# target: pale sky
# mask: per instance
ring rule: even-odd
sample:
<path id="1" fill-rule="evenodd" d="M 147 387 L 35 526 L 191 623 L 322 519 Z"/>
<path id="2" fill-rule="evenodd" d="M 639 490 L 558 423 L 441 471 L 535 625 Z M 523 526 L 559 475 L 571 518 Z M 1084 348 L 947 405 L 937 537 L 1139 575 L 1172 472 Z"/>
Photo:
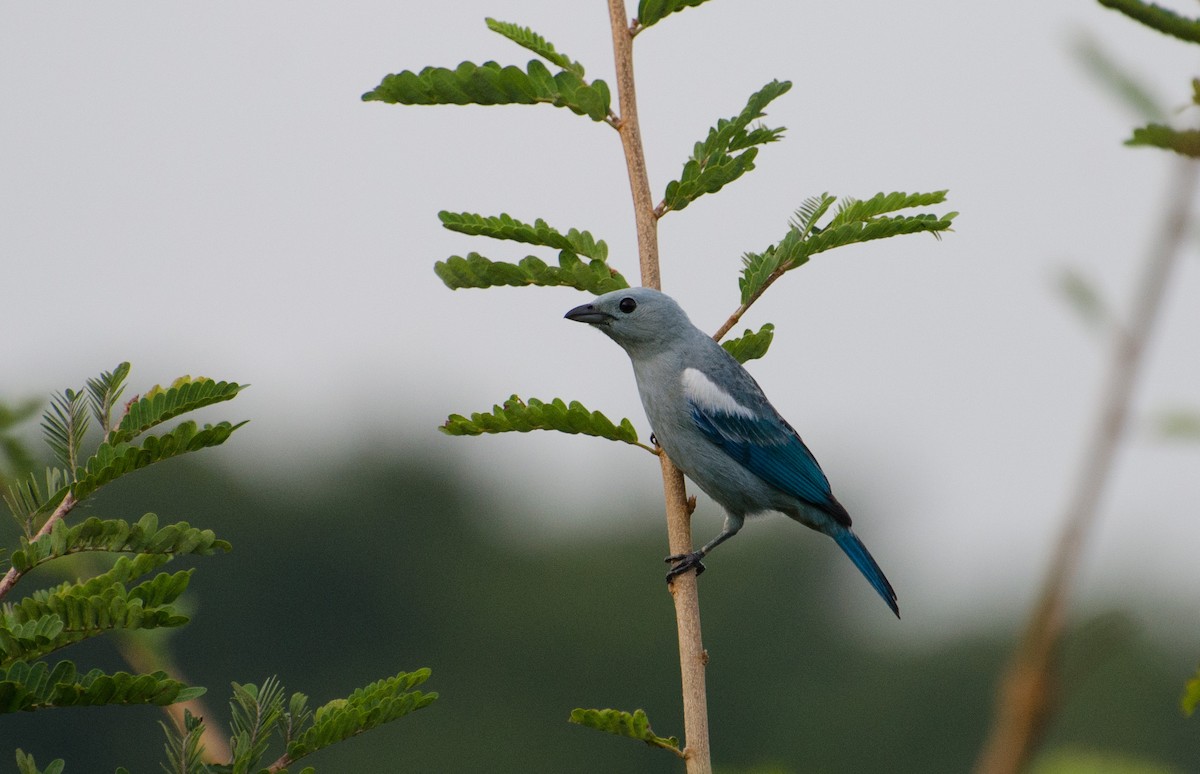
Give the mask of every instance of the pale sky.
<path id="1" fill-rule="evenodd" d="M 613 523 L 586 525 L 594 533 L 661 516 L 657 465 L 641 451 L 602 441 L 545 433 L 476 439 L 447 438 L 434 430 L 448 413 L 486 409 L 509 395 L 576 399 L 648 431 L 624 353 L 561 314 L 586 297 L 570 289 L 447 290 L 431 271 L 436 260 L 474 250 L 501 261 L 550 252 L 445 232 L 435 216 L 442 209 L 545 219 L 559 229 L 582 228 L 609 242 L 611 262 L 633 280 L 637 272 L 628 184 L 615 131 L 552 107 L 414 108 L 360 102 L 385 73 L 470 60 L 524 65 L 532 55 L 485 28 L 486 15 L 530 26 L 612 85 L 611 47 L 604 2 L 472 0 L 453 3 L 8 4 L 0 16 L 0 306 L 4 328 L 0 395 L 44 395 L 130 359 L 136 386 L 192 372 L 254 385 L 220 416 L 253 420 L 220 455 L 235 466 L 293 466 L 316 476 L 331 455 L 380 441 L 458 455 L 494 495 L 522 506 L 547 535 L 579 545 L 584 538 L 562 527 L 609 508 Z M 823 254 L 775 285 L 738 328 L 776 324 L 774 348 L 750 370 L 821 461 L 862 536 L 900 591 L 907 620 L 963 619 L 984 606 L 1023 611 L 1046 558 L 1094 411 L 1107 350 L 1052 289 L 1057 270 L 1076 265 L 1122 311 L 1163 202 L 1168 154 L 1120 145 L 1138 119 L 1097 86 L 1070 53 L 1077 36 L 1090 35 L 1149 84 L 1169 108 L 1187 104 L 1198 52 L 1087 2 L 766 3 L 717 0 L 664 21 L 636 39 L 635 56 L 651 184 L 657 196 L 713 122 L 738 113 L 751 93 L 776 77 L 796 85 L 770 106 L 766 124 L 789 127 L 784 141 L 761 149 L 757 171 L 660 223 L 664 286 L 704 329 L 714 330 L 737 305 L 740 253 L 775 243 L 806 196 L 947 189 L 957 228 L 942 241 L 911 236 Z M 1196 597 L 1200 444 L 1163 443 L 1144 433 L 1126 447 L 1080 582 L 1084 603 L 1123 593 Z M 1200 267 L 1192 251 L 1175 280 L 1138 400 L 1140 410 L 1200 405 Z M 702 500 L 695 536 L 705 541 L 721 524 L 716 505 Z"/>

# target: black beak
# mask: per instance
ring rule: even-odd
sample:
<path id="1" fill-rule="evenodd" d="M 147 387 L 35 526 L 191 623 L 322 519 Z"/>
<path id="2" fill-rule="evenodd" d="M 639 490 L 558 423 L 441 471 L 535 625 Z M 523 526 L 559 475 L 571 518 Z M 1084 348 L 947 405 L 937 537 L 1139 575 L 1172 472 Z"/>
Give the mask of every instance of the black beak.
<path id="1" fill-rule="evenodd" d="M 576 307 L 567 312 L 563 317 L 574 321 L 591 324 L 598 324 L 607 322 L 614 318 L 610 314 L 600 311 L 595 308 L 594 304 L 588 303 Z"/>

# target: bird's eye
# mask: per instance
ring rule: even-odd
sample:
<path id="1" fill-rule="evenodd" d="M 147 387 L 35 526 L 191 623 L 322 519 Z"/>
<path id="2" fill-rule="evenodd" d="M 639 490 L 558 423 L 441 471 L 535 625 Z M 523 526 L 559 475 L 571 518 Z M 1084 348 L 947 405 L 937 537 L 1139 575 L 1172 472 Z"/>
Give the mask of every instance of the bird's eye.
<path id="1" fill-rule="evenodd" d="M 637 303 L 632 297 L 625 297 L 619 302 L 618 307 L 621 312 L 628 314 L 634 311 L 637 307 Z"/>

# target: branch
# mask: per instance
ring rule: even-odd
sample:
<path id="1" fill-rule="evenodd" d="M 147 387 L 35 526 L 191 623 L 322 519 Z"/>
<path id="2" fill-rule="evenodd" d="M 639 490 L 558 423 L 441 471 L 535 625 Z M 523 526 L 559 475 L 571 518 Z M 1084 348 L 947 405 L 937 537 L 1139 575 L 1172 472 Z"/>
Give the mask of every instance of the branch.
<path id="1" fill-rule="evenodd" d="M 62 501 L 37 532 L 30 540 L 30 543 L 49 533 L 55 524 L 66 516 L 78 503 L 72 493 L 68 492 Z M 0 581 L 0 600 L 2 600 L 24 573 L 11 566 Z"/>
<path id="2" fill-rule="evenodd" d="M 1183 159 L 1176 165 L 1166 199 L 1166 212 L 1158 240 L 1147 257 L 1127 327 L 1115 333 L 1101 406 L 1064 519 L 1063 528 L 1037 603 L 998 692 L 991 731 L 974 769 L 975 774 L 1016 774 L 1023 769 L 1040 740 L 1053 709 L 1058 651 L 1065 628 L 1066 608 L 1082 554 L 1095 523 L 1101 496 L 1110 477 L 1116 454 L 1128 425 L 1131 400 L 1142 365 L 1145 350 L 1161 312 L 1164 294 L 1187 232 L 1198 179 L 1197 163 Z"/>
<path id="3" fill-rule="evenodd" d="M 632 56 L 632 41 L 640 27 L 629 24 L 623 0 L 608 0 L 613 43 L 617 90 L 621 115 L 617 124 L 623 145 L 636 219 L 642 285 L 661 289 L 657 233 L 658 216 L 651 196 L 638 120 Z M 688 774 L 711 774 L 705 678 L 706 653 L 702 643 L 696 573 L 689 572 L 675 578 L 669 585 L 675 606 L 679 643 L 686 746 L 684 752 Z M 674 555 L 692 552 L 691 515 L 683 477 L 665 454 L 660 454 L 670 553 Z"/>

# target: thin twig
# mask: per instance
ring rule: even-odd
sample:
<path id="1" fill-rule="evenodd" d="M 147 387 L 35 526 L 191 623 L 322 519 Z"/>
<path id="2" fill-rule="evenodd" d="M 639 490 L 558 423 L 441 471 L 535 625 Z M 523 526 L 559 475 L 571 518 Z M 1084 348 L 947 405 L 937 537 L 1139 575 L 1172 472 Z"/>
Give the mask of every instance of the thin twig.
<path id="1" fill-rule="evenodd" d="M 30 543 L 49 533 L 55 524 L 60 521 L 78 504 L 72 493 L 68 492 L 63 499 L 30 541 Z M 0 581 L 0 599 L 1 601 L 23 575 L 16 567 L 10 567 Z"/>
<path id="2" fill-rule="evenodd" d="M 613 42 L 617 89 L 621 114 L 618 126 L 625 155 L 636 220 L 642 285 L 661 289 L 657 233 L 657 217 L 650 191 L 638 119 L 632 56 L 632 38 L 642 28 L 629 24 L 623 0 L 608 0 Z M 675 606 L 679 643 L 686 746 L 684 752 L 688 774 L 711 774 L 705 679 L 707 656 L 702 643 L 696 574 L 689 572 L 675 578 L 669 585 Z M 665 454 L 660 454 L 670 554 L 684 554 L 692 551 L 689 504 L 682 475 Z"/>
<path id="3" fill-rule="evenodd" d="M 1132 396 L 1142 366 L 1145 350 L 1161 311 L 1164 295 L 1185 239 L 1197 186 L 1198 166 L 1193 160 L 1178 161 L 1169 185 L 1162 229 L 1147 257 L 1127 326 L 1115 332 L 1101 407 L 1064 518 L 1063 528 L 1038 601 L 998 692 L 992 728 L 974 770 L 978 774 L 1018 774 L 1035 751 L 1051 716 L 1055 697 L 1057 657 L 1065 626 L 1066 608 L 1082 554 L 1097 518 L 1100 500 L 1114 465 L 1115 457 L 1128 426 Z"/>

